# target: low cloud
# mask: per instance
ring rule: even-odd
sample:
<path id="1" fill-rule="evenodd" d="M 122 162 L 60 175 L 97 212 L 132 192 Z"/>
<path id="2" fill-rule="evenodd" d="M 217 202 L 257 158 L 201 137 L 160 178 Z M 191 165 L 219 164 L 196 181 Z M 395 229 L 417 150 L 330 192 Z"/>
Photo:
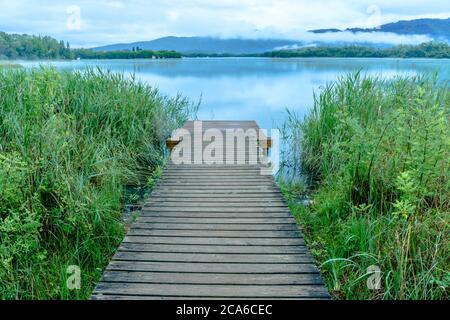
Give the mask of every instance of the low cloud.
<path id="1" fill-rule="evenodd" d="M 327 33 L 320 34 L 308 33 L 297 40 L 301 40 L 309 42 L 324 42 L 328 43 L 337 42 L 365 43 L 384 44 L 394 45 L 403 44 L 413 45 L 434 40 L 432 38 L 426 35 L 399 35 L 394 33 L 382 32 L 358 32 L 354 33 L 346 30 L 345 32 Z"/>
<path id="2" fill-rule="evenodd" d="M 311 43 L 313 44 L 301 45 L 296 44 L 292 45 L 287 45 L 273 48 L 275 49 L 273 50 L 296 50 L 306 48 L 317 47 L 317 44 Z"/>
<path id="3" fill-rule="evenodd" d="M 59 1 L 47 0 L 34 1 L 28 0 L 0 0 L 0 31 L 47 35 L 70 42 L 73 47 L 88 47 L 121 42 L 129 42 L 151 40 L 166 36 L 210 36 L 226 38 L 266 38 L 293 39 L 307 43 L 320 42 L 360 42 L 398 44 L 414 44 L 430 40 L 428 36 L 405 36 L 382 33 L 353 34 L 348 32 L 327 34 L 310 34 L 306 30 L 325 28 L 344 28 L 374 26 L 375 24 L 426 17 L 433 18 L 445 18 L 450 16 L 450 8 L 448 0 L 402 0 L 395 1 L 389 0 L 323 0 L 319 1 L 301 0 L 191 0 L 187 1 L 171 0 L 101 0 L 97 1 L 79 0 L 63 0 Z M 66 9 L 74 5 L 80 8 L 80 19 Z M 80 21 L 79 27 L 73 23 L 76 28 L 67 28 L 67 21 Z"/>
<path id="4" fill-rule="evenodd" d="M 297 44 L 280 47 L 282 49 L 298 49 L 310 46 L 314 46 L 318 43 L 332 44 L 333 43 L 350 43 L 361 44 L 365 43 L 374 44 L 397 45 L 403 44 L 406 45 L 414 45 L 435 40 L 431 37 L 426 35 L 403 35 L 387 32 L 356 32 L 346 31 L 338 32 L 316 33 L 304 31 L 291 32 L 284 34 L 279 33 L 272 30 L 260 30 L 247 34 L 247 36 L 241 38 L 254 39 L 263 39 L 272 38 L 289 40 L 300 42 Z M 219 36 L 219 38 L 226 39 L 233 38 L 232 36 Z"/>

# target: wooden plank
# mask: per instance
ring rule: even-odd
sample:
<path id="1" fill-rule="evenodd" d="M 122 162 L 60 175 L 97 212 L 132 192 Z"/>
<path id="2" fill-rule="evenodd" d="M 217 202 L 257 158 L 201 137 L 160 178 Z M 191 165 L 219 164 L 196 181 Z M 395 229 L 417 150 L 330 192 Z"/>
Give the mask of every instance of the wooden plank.
<path id="1" fill-rule="evenodd" d="M 177 211 L 175 209 L 171 211 L 163 211 L 165 212 L 157 211 L 153 212 L 143 211 L 141 214 L 142 217 L 155 217 L 178 218 L 240 218 L 268 218 L 272 219 L 281 218 L 290 218 L 290 215 L 287 213 L 268 212 L 262 213 L 258 212 L 236 213 L 225 211 L 227 212 L 199 212 Z"/>
<path id="2" fill-rule="evenodd" d="M 162 262 L 120 261 L 112 260 L 106 270 L 136 271 L 147 272 L 147 271 L 156 272 L 176 272 L 199 273 L 247 273 L 254 274 L 259 273 L 266 274 L 313 273 L 318 273 L 318 271 L 314 264 L 287 264 L 281 263 L 277 264 L 257 263 L 199 263 L 177 262 Z"/>
<path id="3" fill-rule="evenodd" d="M 231 177 L 224 178 L 214 177 L 196 177 L 191 178 L 179 177 L 175 177 L 173 178 L 163 178 L 158 181 L 163 185 L 181 184 L 196 185 L 222 185 L 233 186 L 237 184 L 248 185 L 261 185 L 272 186 L 273 182 L 263 177 L 259 178 L 255 177 L 248 178 L 250 177 L 239 178 Z"/>
<path id="4" fill-rule="evenodd" d="M 168 218 L 191 219 L 229 219 L 257 219 L 261 218 L 274 219 L 288 219 L 291 217 L 287 214 L 279 213 L 246 213 L 214 212 L 213 213 L 203 212 L 198 213 L 192 212 L 147 212 L 141 214 L 141 217 L 146 218 L 154 217 L 157 218 Z M 183 223 L 183 221 L 179 220 L 178 223 Z"/>
<path id="5" fill-rule="evenodd" d="M 157 230 L 151 229 L 131 228 L 127 234 L 131 236 L 156 236 L 167 237 L 171 236 L 176 237 L 203 237 L 226 238 L 264 238 L 268 239 L 273 238 L 301 238 L 301 234 L 297 231 L 276 230 L 262 231 L 258 230 L 254 231 L 248 230 L 244 232 L 240 231 L 220 230 Z"/>
<path id="6" fill-rule="evenodd" d="M 189 262 L 200 263 L 202 262 L 209 263 L 213 262 L 218 263 L 293 263 L 314 263 L 310 255 L 305 253 L 301 254 L 290 254 L 286 255 L 280 254 L 254 254 L 250 255 L 246 254 L 227 254 L 205 253 L 140 253 L 123 251 L 119 251 L 114 255 L 113 260 L 120 261 L 136 261 L 159 262 Z"/>
<path id="7" fill-rule="evenodd" d="M 174 208 L 163 206 L 155 205 L 148 207 L 143 208 L 142 213 L 143 215 L 147 215 L 153 212 L 160 213 L 166 212 L 185 213 L 195 214 L 206 213 L 229 213 L 228 217 L 229 216 L 235 216 L 244 215 L 243 213 L 249 214 L 252 213 L 256 216 L 260 216 L 264 217 L 266 213 L 272 213 L 266 216 L 291 216 L 290 212 L 285 206 L 284 208 L 268 206 L 264 207 L 240 207 L 232 208 L 224 206 L 218 206 L 218 205 L 207 207 L 178 207 Z"/>
<path id="8" fill-rule="evenodd" d="M 161 181 L 166 181 L 179 179 L 183 178 L 183 180 L 191 181 L 192 180 L 208 181 L 216 179 L 221 181 L 225 181 L 229 180 L 234 181 L 253 180 L 259 182 L 267 182 L 269 183 L 273 181 L 270 177 L 258 174 L 247 174 L 241 173 L 243 174 L 232 173 L 227 175 L 223 174 L 224 175 L 219 175 L 212 173 L 204 174 L 196 174 L 198 175 L 190 174 L 166 174 L 161 177 Z"/>
<path id="9" fill-rule="evenodd" d="M 171 273 L 149 272 L 110 271 L 104 274 L 102 281 L 107 282 L 120 282 L 125 283 L 129 282 L 142 283 L 155 283 L 178 284 L 216 284 L 239 285 L 245 284 L 250 285 L 317 285 L 323 283 L 319 274 L 219 274 L 221 273 L 214 274 L 210 273 L 206 274 L 196 273 Z"/>
<path id="10" fill-rule="evenodd" d="M 195 201 L 158 201 L 154 199 L 144 204 L 144 209 L 147 209 L 149 207 L 162 207 L 167 208 L 171 207 L 180 208 L 178 207 L 186 208 L 190 207 L 199 208 L 205 207 L 214 208 L 235 208 L 233 207 L 241 208 L 247 205 L 253 208 L 281 208 L 285 209 L 286 207 L 283 201 L 271 201 L 259 202 L 255 201 L 251 202 L 243 201 L 238 202 L 234 201 L 215 201 L 211 200 Z"/>
<path id="11" fill-rule="evenodd" d="M 233 191 L 237 188 L 243 190 L 241 189 L 264 190 L 272 190 L 276 187 L 271 184 L 256 184 L 249 182 L 224 182 L 220 181 L 207 183 L 195 182 L 186 182 L 182 181 L 178 182 L 167 182 L 159 181 L 156 186 L 164 188 L 171 187 L 186 188 L 184 189 L 192 188 L 199 189 L 197 188 L 209 189 L 213 187 L 217 190 L 224 190 L 222 189 L 228 190 L 232 189 Z"/>
<path id="12" fill-rule="evenodd" d="M 212 196 L 236 196 L 240 195 L 243 196 L 247 196 L 257 195 L 260 197 L 265 195 L 269 196 L 273 196 L 278 194 L 281 195 L 280 192 L 273 189 L 253 189 L 249 188 L 245 189 L 220 189 L 222 190 L 207 188 L 198 188 L 194 189 L 190 188 L 189 189 L 185 188 L 173 187 L 172 188 L 166 187 L 160 187 L 156 193 L 157 194 L 172 194 L 189 195 Z"/>
<path id="13" fill-rule="evenodd" d="M 192 164 L 177 164 L 169 163 L 167 166 L 166 172 L 175 173 L 201 173 L 199 174 L 208 173 L 244 173 L 260 173 L 263 166 L 256 164 L 247 164 L 243 165 L 235 164 L 205 164 L 200 166 Z"/>
<path id="14" fill-rule="evenodd" d="M 249 238 L 203 237 L 178 237 L 144 236 L 139 236 L 127 235 L 124 240 L 124 242 L 139 243 L 168 244 L 195 244 L 199 245 L 203 244 L 216 245 L 228 245 L 232 246 L 241 245 L 253 246 L 252 245 L 286 246 L 305 245 L 304 240 L 300 238 Z"/>
<path id="15" fill-rule="evenodd" d="M 268 300 L 294 300 L 299 301 L 303 300 L 307 301 L 314 300 L 329 300 L 329 297 L 298 297 L 294 298 L 278 297 L 270 297 L 266 298 L 262 297 L 241 297 L 237 296 L 231 297 L 221 297 L 189 296 L 191 297 L 183 296 L 151 296 L 129 295 L 94 293 L 91 299 L 94 300 L 107 300 L 116 301 L 127 300 L 125 301 L 134 300 L 146 300 L 144 301 L 153 300 L 216 300 L 246 300 L 253 301 L 256 299 L 261 301 Z"/>
<path id="16" fill-rule="evenodd" d="M 184 193 L 193 193 L 216 194 L 261 194 L 259 195 L 268 194 L 273 194 L 282 195 L 280 191 L 275 186 L 267 185 L 263 185 L 259 186 L 255 185 L 243 186 L 228 186 L 218 185 L 211 189 L 211 186 L 205 185 L 190 186 L 182 185 L 175 185 L 171 186 L 164 184 L 157 184 L 156 187 L 158 192 L 163 193 L 167 193 L 173 190 Z"/>
<path id="17" fill-rule="evenodd" d="M 213 175 L 218 175 L 219 177 L 226 176 L 236 177 L 247 176 L 255 177 L 256 176 L 262 176 L 260 167 L 251 168 L 233 169 L 232 168 L 228 169 L 225 168 L 221 169 L 203 169 L 199 170 L 194 168 L 190 169 L 167 169 L 162 175 L 167 177 L 180 176 L 188 176 L 186 177 L 195 176 L 203 176 L 207 177 Z M 265 176 L 269 178 L 271 176 Z"/>
<path id="18" fill-rule="evenodd" d="M 272 218 L 265 216 L 262 218 L 252 217 L 254 218 L 245 218 L 239 217 L 233 218 L 229 217 L 223 218 L 219 217 L 205 218 L 200 217 L 194 218 L 185 217 L 181 216 L 175 217 L 151 216 L 145 216 L 141 215 L 137 220 L 137 222 L 150 223 L 154 222 L 157 223 L 172 223 L 181 224 L 185 223 L 208 224 L 267 224 L 271 225 L 276 224 L 288 224 L 295 223 L 295 221 L 292 217 L 278 218 Z"/>
<path id="19" fill-rule="evenodd" d="M 156 190 L 151 193 L 151 199 L 157 200 L 162 199 L 175 200 L 194 201 L 198 201 L 203 199 L 213 201 L 242 200 L 246 201 L 274 200 L 278 200 L 282 199 L 281 196 L 276 193 L 263 194 L 257 193 L 238 194 L 236 193 L 232 194 L 228 193 L 207 193 L 203 194 L 195 193 L 183 193 L 177 194 L 171 193 L 169 194 L 160 192 Z"/>
<path id="20" fill-rule="evenodd" d="M 143 252 L 156 252 L 201 253 L 233 253 L 237 254 L 238 253 L 251 255 L 252 254 L 301 254 L 307 252 L 307 248 L 304 246 L 248 246 L 244 245 L 240 246 L 214 245 L 200 245 L 178 244 L 156 244 L 134 243 L 129 243 L 123 242 L 120 247 L 120 250 L 124 251 Z"/>
<path id="21" fill-rule="evenodd" d="M 203 285 L 163 284 L 121 283 L 100 283 L 97 288 L 97 291 L 101 291 L 106 294 L 110 293 L 117 294 L 137 294 L 151 296 L 162 296 L 166 295 L 173 296 L 189 296 L 194 297 L 198 296 L 221 297 L 233 297 L 237 295 L 243 297 L 271 297 L 275 296 L 282 297 L 328 297 L 328 293 L 322 285 L 294 285 L 288 286 L 266 285 Z"/>
<path id="22" fill-rule="evenodd" d="M 144 206 L 148 206 L 154 203 L 168 203 L 166 204 L 175 203 L 181 203 L 184 205 L 190 205 L 191 203 L 200 204 L 206 203 L 211 204 L 219 203 L 220 204 L 237 203 L 242 206 L 247 204 L 251 204 L 251 205 L 264 203 L 271 204 L 282 204 L 286 207 L 284 200 L 276 197 L 258 198 L 249 198 L 227 197 L 188 197 L 184 196 L 173 197 L 173 198 L 165 196 L 152 196 L 151 200 L 145 203 Z"/>
<path id="23" fill-rule="evenodd" d="M 269 177 L 262 175 L 259 173 L 254 174 L 234 173 L 220 175 L 213 173 L 203 173 L 193 174 L 181 173 L 179 174 L 167 174 L 160 179 L 165 180 L 178 179 L 189 180 L 193 180 L 197 179 L 202 180 L 209 180 L 216 179 L 221 181 L 224 180 L 235 180 L 239 181 L 247 179 L 260 181 L 267 182 L 272 182 L 273 180 Z"/>
<path id="24" fill-rule="evenodd" d="M 246 231 L 256 231 L 279 230 L 283 230 L 298 231 L 298 227 L 294 223 L 284 224 L 223 224 L 217 223 L 213 224 L 199 223 L 163 223 L 151 222 L 147 223 L 143 222 L 137 222 L 133 224 L 132 228 L 137 229 L 169 230 L 223 230 Z"/>
<path id="25" fill-rule="evenodd" d="M 174 149 L 182 140 L 182 138 L 178 139 L 167 139 L 166 142 L 166 147 L 170 150 Z"/>

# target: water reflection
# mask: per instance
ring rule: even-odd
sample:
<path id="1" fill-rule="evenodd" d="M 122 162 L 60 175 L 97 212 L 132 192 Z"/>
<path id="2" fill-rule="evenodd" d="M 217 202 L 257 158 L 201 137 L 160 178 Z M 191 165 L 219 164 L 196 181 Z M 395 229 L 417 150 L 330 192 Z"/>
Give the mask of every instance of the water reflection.
<path id="1" fill-rule="evenodd" d="M 368 59 L 316 58 L 294 59 L 234 58 L 163 60 L 99 60 L 62 62 L 64 61 L 49 62 L 58 68 L 65 69 L 82 69 L 92 65 L 118 72 L 135 73 L 138 78 L 160 89 L 163 93 L 172 95 L 180 93 L 196 101 L 202 101 L 198 116 L 199 119 L 244 120 L 255 120 L 263 127 L 269 129 L 283 122 L 286 116 L 285 108 L 293 109 L 300 117 L 307 112 L 313 103 L 313 92 L 343 74 L 361 69 L 366 73 L 388 78 L 398 75 L 414 75 L 420 73 L 428 73 L 439 72 L 441 80 L 448 80 L 450 73 L 450 60 L 418 59 Z M 42 62 L 20 62 L 27 67 L 37 66 Z"/>

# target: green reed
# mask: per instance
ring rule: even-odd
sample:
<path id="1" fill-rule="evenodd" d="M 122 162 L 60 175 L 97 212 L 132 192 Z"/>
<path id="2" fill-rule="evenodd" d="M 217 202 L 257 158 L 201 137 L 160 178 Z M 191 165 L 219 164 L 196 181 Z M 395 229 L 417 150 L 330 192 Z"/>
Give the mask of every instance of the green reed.
<path id="1" fill-rule="evenodd" d="M 0 71 L 0 299 L 87 299 L 102 271 L 124 236 L 124 225 L 122 217 L 125 186 L 140 184 L 160 166 L 165 157 L 164 139 L 195 111 L 196 106 L 180 96 L 172 98 L 161 95 L 158 90 L 127 76 L 95 69 L 71 72 L 61 72 L 51 68 L 38 68 L 27 71 L 6 69 Z M 66 285 L 68 265 L 78 265 L 82 270 L 81 290 L 69 290 Z"/>
<path id="2" fill-rule="evenodd" d="M 326 284 L 336 299 L 448 299 L 450 279 L 450 238 L 450 94 L 447 81 L 439 83 L 432 77 L 402 77 L 386 80 L 357 73 L 344 76 L 327 86 L 316 95 L 313 108 L 304 120 L 291 113 L 283 128 L 284 135 L 291 149 L 288 160 L 302 170 L 304 189 L 293 187 L 294 182 L 280 181 L 292 208 L 320 265 Z M 378 266 L 381 271 L 381 289 L 373 290 L 368 288 L 367 279 L 375 274 L 370 272 L 370 266 Z M 311 206 L 305 207 L 294 200 L 302 194 L 291 191 L 308 189 L 313 201 Z"/>

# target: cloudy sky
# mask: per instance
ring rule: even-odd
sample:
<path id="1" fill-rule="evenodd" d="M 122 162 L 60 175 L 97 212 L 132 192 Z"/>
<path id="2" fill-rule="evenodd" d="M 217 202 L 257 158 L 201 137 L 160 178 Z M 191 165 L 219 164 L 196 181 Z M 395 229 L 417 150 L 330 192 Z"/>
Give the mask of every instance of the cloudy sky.
<path id="1" fill-rule="evenodd" d="M 120 42 L 129 42 L 154 39 L 165 36 L 204 36 L 258 38 L 276 37 L 302 40 L 312 35 L 306 34 L 306 30 L 321 28 L 373 27 L 388 22 L 426 17 L 437 18 L 450 18 L 450 0 L 322 0 L 318 1 L 304 0 L 152 0 L 101 0 L 97 1 L 75 0 L 0 0 L 0 31 L 47 35 L 69 41 L 73 47 L 89 47 Z M 418 37 L 396 37 L 392 35 L 391 42 L 420 42 L 425 39 Z"/>

